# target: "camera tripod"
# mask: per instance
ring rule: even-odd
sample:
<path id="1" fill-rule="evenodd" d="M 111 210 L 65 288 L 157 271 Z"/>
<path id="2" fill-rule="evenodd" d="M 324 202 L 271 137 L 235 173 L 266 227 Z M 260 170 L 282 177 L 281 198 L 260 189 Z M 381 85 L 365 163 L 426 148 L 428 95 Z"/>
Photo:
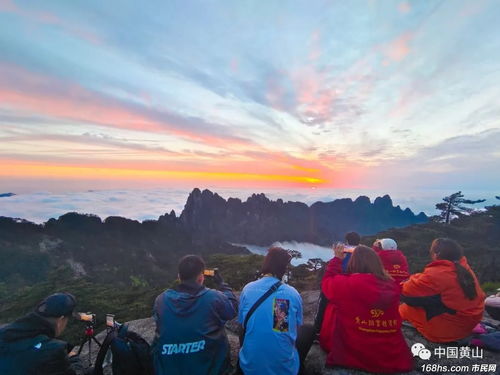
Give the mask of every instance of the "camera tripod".
<path id="1" fill-rule="evenodd" d="M 84 336 L 77 353 L 77 356 L 79 356 L 85 344 L 88 343 L 88 354 L 89 366 L 93 365 L 92 364 L 91 355 L 91 345 L 93 340 L 99 347 L 100 348 L 101 347 L 101 343 L 96 339 L 94 332 L 94 328 L 93 324 L 90 322 L 86 325 Z"/>

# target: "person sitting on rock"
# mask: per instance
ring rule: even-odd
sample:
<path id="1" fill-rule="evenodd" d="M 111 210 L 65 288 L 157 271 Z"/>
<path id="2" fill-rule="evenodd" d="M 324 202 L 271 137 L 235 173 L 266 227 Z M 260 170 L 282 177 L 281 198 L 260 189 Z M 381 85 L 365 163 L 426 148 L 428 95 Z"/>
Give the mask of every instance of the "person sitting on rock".
<path id="1" fill-rule="evenodd" d="M 21 375 L 28 374 L 51 375 L 56 374 L 65 375 L 86 374 L 79 358 L 75 355 L 68 357 L 68 343 L 55 338 L 63 333 L 76 305 L 75 297 L 68 293 L 57 293 L 47 297 L 36 306 L 34 311 L 0 329 L 0 375 Z"/>
<path id="2" fill-rule="evenodd" d="M 329 261 L 322 282 L 322 291 L 327 298 L 328 302 L 320 334 L 320 345 L 327 353 L 326 366 L 340 366 L 361 369 L 368 372 L 387 373 L 411 371 L 413 365 L 412 356 L 401 330 L 402 320 L 398 312 L 400 290 L 383 266 L 380 258 L 373 249 L 362 245 L 356 247 L 352 254 L 346 273 L 342 274 L 341 262 L 345 255 L 341 244 L 334 248 L 335 257 Z"/>
<path id="3" fill-rule="evenodd" d="M 230 350 L 228 339 L 224 327 L 226 322 L 237 315 L 237 300 L 230 287 L 224 283 L 220 273 L 214 273 L 214 281 L 219 290 L 208 289 L 203 285 L 204 277 L 205 263 L 199 256 L 187 255 L 180 260 L 178 267 L 178 276 L 181 283 L 174 288 L 169 289 L 158 296 L 154 304 L 153 316 L 156 323 L 156 335 L 152 346 L 153 359 L 156 375 L 173 374 L 206 374 L 214 375 L 230 373 L 231 369 L 229 358 Z"/>
<path id="4" fill-rule="evenodd" d="M 344 258 L 342 261 L 342 271 L 346 272 L 349 261 L 356 246 L 360 244 L 361 236 L 356 232 L 348 232 L 345 236 L 344 254 Z M 316 331 L 316 334 L 319 335 L 323 320 L 325 310 L 328 302 L 327 299 L 321 291 L 320 292 L 318 306 L 314 322 L 314 326 Z"/>
<path id="5" fill-rule="evenodd" d="M 239 364 L 244 375 L 264 375 L 268 374 L 293 375 L 297 374 L 312 344 L 314 333 L 312 325 L 302 326 L 303 320 L 302 298 L 295 288 L 281 282 L 292 257 L 285 249 L 274 247 L 269 249 L 263 263 L 262 270 L 263 277 L 246 285 L 243 289 L 240 296 L 240 308 L 238 316 L 239 323 L 245 327 L 242 347 L 239 353 Z M 255 305 L 269 290 L 270 294 L 259 305 Z M 252 309 L 253 313 L 246 319 Z"/>
<path id="6" fill-rule="evenodd" d="M 500 288 L 498 288 L 496 294 L 490 296 L 485 299 L 485 306 L 486 310 L 491 317 L 496 320 L 500 320 Z"/>
<path id="7" fill-rule="evenodd" d="M 433 241 L 430 250 L 432 262 L 427 265 L 422 273 L 411 275 L 408 281 L 403 283 L 401 300 L 400 313 L 403 319 L 409 321 L 427 340 L 435 342 L 454 342 L 470 335 L 473 329 L 481 320 L 483 315 L 485 294 L 481 289 L 474 273 L 468 264 L 460 245 L 453 240 L 445 238 L 438 238 Z"/>
<path id="8" fill-rule="evenodd" d="M 398 286 L 409 277 L 409 269 L 407 260 L 404 254 L 397 248 L 397 244 L 395 240 L 388 238 L 376 239 L 372 247 L 379 256 L 385 269 L 394 280 Z"/>

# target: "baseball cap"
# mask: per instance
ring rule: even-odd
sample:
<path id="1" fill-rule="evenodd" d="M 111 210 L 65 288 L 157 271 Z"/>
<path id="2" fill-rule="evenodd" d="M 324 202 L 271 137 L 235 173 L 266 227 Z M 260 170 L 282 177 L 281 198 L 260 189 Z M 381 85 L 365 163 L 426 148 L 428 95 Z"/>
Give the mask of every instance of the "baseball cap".
<path id="1" fill-rule="evenodd" d="M 376 240 L 376 244 L 378 242 L 379 245 L 382 250 L 397 250 L 397 244 L 395 240 L 388 238 L 383 238 L 385 239 L 380 239 Z"/>
<path id="2" fill-rule="evenodd" d="M 76 299 L 72 294 L 68 293 L 56 293 L 47 297 L 38 304 L 35 309 L 35 312 L 45 317 L 53 317 L 68 316 L 72 314 L 74 309 L 76 305 Z"/>

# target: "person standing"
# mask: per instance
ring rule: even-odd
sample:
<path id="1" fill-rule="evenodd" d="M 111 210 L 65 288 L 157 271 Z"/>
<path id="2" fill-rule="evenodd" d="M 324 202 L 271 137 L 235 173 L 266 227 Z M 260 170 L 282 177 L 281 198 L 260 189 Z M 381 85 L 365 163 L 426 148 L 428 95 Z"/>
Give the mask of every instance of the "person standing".
<path id="1" fill-rule="evenodd" d="M 204 277 L 205 263 L 201 257 L 194 255 L 187 255 L 180 260 L 178 268 L 179 285 L 160 294 L 155 301 L 153 311 L 153 317 L 156 323 L 156 333 L 152 348 L 155 375 L 177 374 L 181 375 L 200 374 L 216 375 L 229 373 L 231 369 L 229 357 L 230 349 L 224 326 L 227 321 L 235 317 L 237 313 L 237 300 L 230 287 L 224 283 L 220 273 L 215 273 L 214 280 L 219 290 L 209 289 L 204 286 Z"/>

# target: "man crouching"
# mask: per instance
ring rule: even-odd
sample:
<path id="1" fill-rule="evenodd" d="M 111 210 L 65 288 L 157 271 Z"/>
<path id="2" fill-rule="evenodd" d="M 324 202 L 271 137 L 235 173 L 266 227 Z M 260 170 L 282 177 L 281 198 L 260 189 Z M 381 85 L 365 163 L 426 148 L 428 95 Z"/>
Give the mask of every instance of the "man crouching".
<path id="1" fill-rule="evenodd" d="M 0 375 L 28 375 L 32 374 L 43 375 L 77 375 L 90 372 L 92 370 L 84 371 L 81 362 L 77 356 L 69 356 L 67 343 L 56 338 L 63 333 L 76 305 L 75 297 L 68 293 L 57 293 L 47 297 L 36 306 L 33 312 L 0 329 Z"/>
<path id="2" fill-rule="evenodd" d="M 174 374 L 211 374 L 215 375 L 228 373 L 231 369 L 229 358 L 230 351 L 229 344 L 224 328 L 225 323 L 237 315 L 237 300 L 230 287 L 224 283 L 222 277 L 216 272 L 214 278 L 218 291 L 204 287 L 204 277 L 205 263 L 199 256 L 187 255 L 180 260 L 178 268 L 179 285 L 172 289 L 168 289 L 157 297 L 154 305 L 153 314 L 156 324 L 156 335 L 153 345 L 153 354 L 155 371 L 155 375 Z"/>

